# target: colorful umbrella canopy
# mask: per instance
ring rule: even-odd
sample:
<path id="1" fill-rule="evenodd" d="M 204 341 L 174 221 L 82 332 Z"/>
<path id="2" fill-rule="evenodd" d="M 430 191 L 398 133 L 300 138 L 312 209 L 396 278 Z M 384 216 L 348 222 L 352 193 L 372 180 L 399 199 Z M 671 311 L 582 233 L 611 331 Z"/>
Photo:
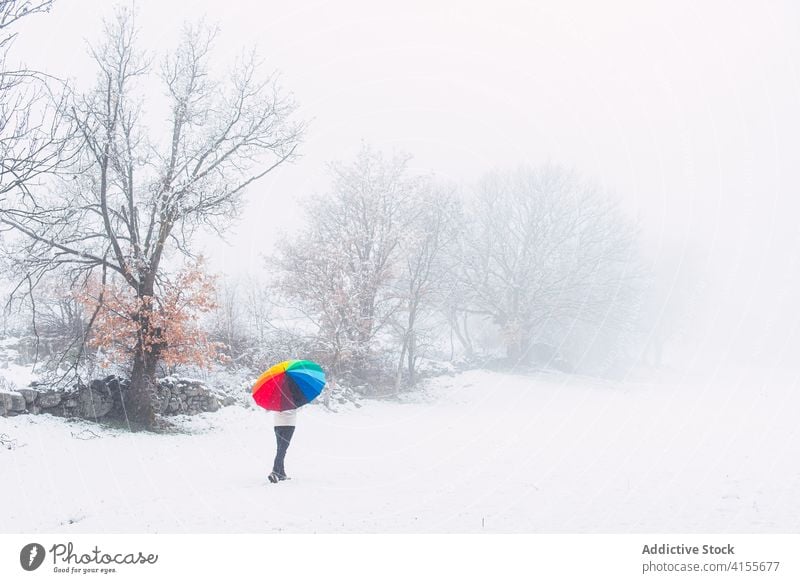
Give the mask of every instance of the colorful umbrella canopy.
<path id="1" fill-rule="evenodd" d="M 259 377 L 252 389 L 252 395 L 257 404 L 268 410 L 279 411 L 294 409 L 310 402 L 320 394 L 326 382 L 324 372 L 318 364 L 307 360 L 287 360 L 272 366 Z"/>

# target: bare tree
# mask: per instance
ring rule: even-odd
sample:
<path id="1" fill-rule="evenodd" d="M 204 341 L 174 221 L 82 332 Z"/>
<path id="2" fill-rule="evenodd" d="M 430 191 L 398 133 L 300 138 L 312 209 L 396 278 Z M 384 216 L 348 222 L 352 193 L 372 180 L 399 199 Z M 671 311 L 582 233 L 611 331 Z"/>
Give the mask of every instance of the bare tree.
<path id="1" fill-rule="evenodd" d="M 585 322 L 597 327 L 624 325 L 632 319 L 631 284 L 638 275 L 634 260 L 635 229 L 621 214 L 614 203 L 593 187 L 583 183 L 573 174 L 553 165 L 535 169 L 524 169 L 513 173 L 489 175 L 480 183 L 461 245 L 459 274 L 467 295 L 467 309 L 488 318 L 499 327 L 505 341 L 509 359 L 518 360 L 526 356 L 537 331 L 552 325 L 563 327 L 572 322 Z"/>
<path id="2" fill-rule="evenodd" d="M 317 336 L 330 356 L 332 371 L 337 374 L 368 354 L 373 340 L 385 326 L 397 305 L 389 284 L 395 276 L 400 253 L 400 244 L 407 224 L 418 181 L 407 174 L 407 156 L 387 158 L 365 146 L 352 166 L 332 165 L 334 184 L 330 196 L 317 198 L 307 205 L 309 222 L 306 230 L 293 240 L 284 241 L 272 261 L 281 275 L 278 284 L 279 289 L 316 329 Z"/>
<path id="3" fill-rule="evenodd" d="M 420 334 L 425 332 L 425 318 L 441 308 L 449 291 L 451 266 L 448 261 L 445 252 L 454 242 L 457 236 L 457 220 L 460 215 L 458 202 L 452 195 L 431 184 L 426 184 L 415 197 L 412 209 L 412 217 L 408 220 L 404 235 L 401 241 L 399 272 L 394 285 L 398 308 L 392 323 L 400 340 L 400 349 L 395 381 L 395 391 L 399 390 L 405 372 L 406 383 L 411 387 L 415 384 Z"/>
<path id="4" fill-rule="evenodd" d="M 137 30 L 132 12 L 120 8 L 105 28 L 105 42 L 91 51 L 99 75 L 94 89 L 79 98 L 63 113 L 79 127 L 83 140 L 82 156 L 71 180 L 65 180 L 46 193 L 31 193 L 17 198 L 14 212 L 2 212 L 0 223 L 15 230 L 23 238 L 15 253 L 24 278 L 35 280 L 48 271 L 61 268 L 70 274 L 73 286 L 83 286 L 93 278 L 108 281 L 122 281 L 135 299 L 136 308 L 127 316 L 136 323 L 137 338 L 131 359 L 131 386 L 125 402 L 129 418 L 151 427 L 154 423 L 153 394 L 157 363 L 164 348 L 164 331 L 153 323 L 167 266 L 166 257 L 172 250 L 191 257 L 192 236 L 201 225 L 219 232 L 239 211 L 244 188 L 293 157 L 302 128 L 291 120 L 294 103 L 279 90 L 275 77 L 260 78 L 255 54 L 247 54 L 225 72 L 226 78 L 219 82 L 212 79 L 209 63 L 216 31 L 212 29 L 186 27 L 176 50 L 161 61 L 157 71 L 168 101 L 169 117 L 162 134 L 145 124 L 142 112 L 145 99 L 153 99 L 152 88 L 145 94 L 141 83 L 152 75 L 153 65 L 137 48 Z M 97 310 L 102 307 L 102 291 L 97 298 Z"/>

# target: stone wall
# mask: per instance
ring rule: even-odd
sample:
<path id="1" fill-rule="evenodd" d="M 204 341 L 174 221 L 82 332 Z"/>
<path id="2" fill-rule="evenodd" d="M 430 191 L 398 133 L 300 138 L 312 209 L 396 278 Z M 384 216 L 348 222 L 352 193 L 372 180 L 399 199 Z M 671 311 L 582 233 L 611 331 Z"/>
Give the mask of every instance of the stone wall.
<path id="1" fill-rule="evenodd" d="M 171 377 L 159 380 L 159 392 L 156 402 L 156 408 L 157 412 L 164 415 L 193 414 L 216 411 L 222 406 L 233 404 L 233 398 L 217 394 L 205 386 L 201 381 Z"/>
<path id="2" fill-rule="evenodd" d="M 88 385 L 76 385 L 68 390 L 53 390 L 34 383 L 30 387 L 16 390 L 0 390 L 0 416 L 10 416 L 28 413 L 33 414 L 48 413 L 64 417 L 79 417 L 87 419 L 115 418 L 124 419 L 125 415 L 122 403 L 122 396 L 129 386 L 129 380 L 110 376 L 103 379 L 95 379 Z M 165 416 L 183 414 L 191 415 L 200 413 L 217 411 L 221 406 L 233 404 L 233 398 L 212 391 L 200 381 L 173 377 L 167 377 L 159 381 L 155 404 L 157 413 Z"/>

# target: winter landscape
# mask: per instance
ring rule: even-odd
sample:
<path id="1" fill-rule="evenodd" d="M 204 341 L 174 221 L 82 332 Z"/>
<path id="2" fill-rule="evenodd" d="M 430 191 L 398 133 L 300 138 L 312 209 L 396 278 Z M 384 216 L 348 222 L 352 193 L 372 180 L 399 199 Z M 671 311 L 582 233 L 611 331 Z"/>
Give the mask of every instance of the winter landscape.
<path id="1" fill-rule="evenodd" d="M 186 434 L 165 436 L 136 434 L 99 428 L 86 422 L 66 423 L 49 416 L 18 416 L 3 425 L 16 438 L 16 447 L 4 453 L 4 493 L 17 502 L 5 512 L 4 530 L 15 532 L 270 532 L 605 532 L 796 532 L 800 505 L 798 501 L 798 429 L 794 417 L 798 403 L 795 379 L 772 379 L 771 390 L 749 388 L 763 379 L 761 371 L 740 371 L 721 391 L 711 378 L 676 384 L 600 382 L 558 374 L 522 375 L 476 371 L 447 377 L 406 403 L 374 402 L 332 413 L 318 406 L 302 412 L 286 469 L 293 479 L 273 486 L 267 483 L 274 438 L 266 411 L 233 406 L 180 421 Z"/>
<path id="2" fill-rule="evenodd" d="M 796 64 L 787 56 L 800 47 L 788 27 L 798 10 L 787 2 L 762 12 L 754 4 L 643 7 L 637 3 L 613 5 L 614 18 L 582 3 L 509 3 L 503 11 L 476 4 L 411 3 L 401 9 L 354 1 L 287 6 L 241 0 L 225 10 L 208 1 L 191 10 L 152 1 L 0 0 L 0 498 L 0 533 L 793 533 L 800 529 L 800 378 L 797 298 L 800 274 L 796 164 L 800 123 Z M 324 389 L 289 369 L 294 360 L 325 371 Z M 283 411 L 298 409 L 296 420 L 266 410 L 263 389 Z"/>

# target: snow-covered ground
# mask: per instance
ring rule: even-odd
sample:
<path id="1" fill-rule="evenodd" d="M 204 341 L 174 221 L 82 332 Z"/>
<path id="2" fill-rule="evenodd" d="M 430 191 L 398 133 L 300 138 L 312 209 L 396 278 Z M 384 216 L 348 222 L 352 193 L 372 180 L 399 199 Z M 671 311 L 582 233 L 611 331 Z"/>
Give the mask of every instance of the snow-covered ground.
<path id="1" fill-rule="evenodd" d="M 316 406 L 302 410 L 285 465 L 293 480 L 273 485 L 266 481 L 275 447 L 269 412 L 235 406 L 182 422 L 187 435 L 126 434 L 42 415 L 0 419 L 0 432 L 15 440 L 16 447 L 0 450 L 0 531 L 7 532 L 795 532 L 800 530 L 800 426 L 797 421 L 800 397 L 795 378 L 756 371 L 738 371 L 729 378 L 653 383 L 610 383 L 566 375 L 516 375 L 476 371 L 436 379 L 426 393 L 407 403 L 370 401 L 334 414 Z"/>

